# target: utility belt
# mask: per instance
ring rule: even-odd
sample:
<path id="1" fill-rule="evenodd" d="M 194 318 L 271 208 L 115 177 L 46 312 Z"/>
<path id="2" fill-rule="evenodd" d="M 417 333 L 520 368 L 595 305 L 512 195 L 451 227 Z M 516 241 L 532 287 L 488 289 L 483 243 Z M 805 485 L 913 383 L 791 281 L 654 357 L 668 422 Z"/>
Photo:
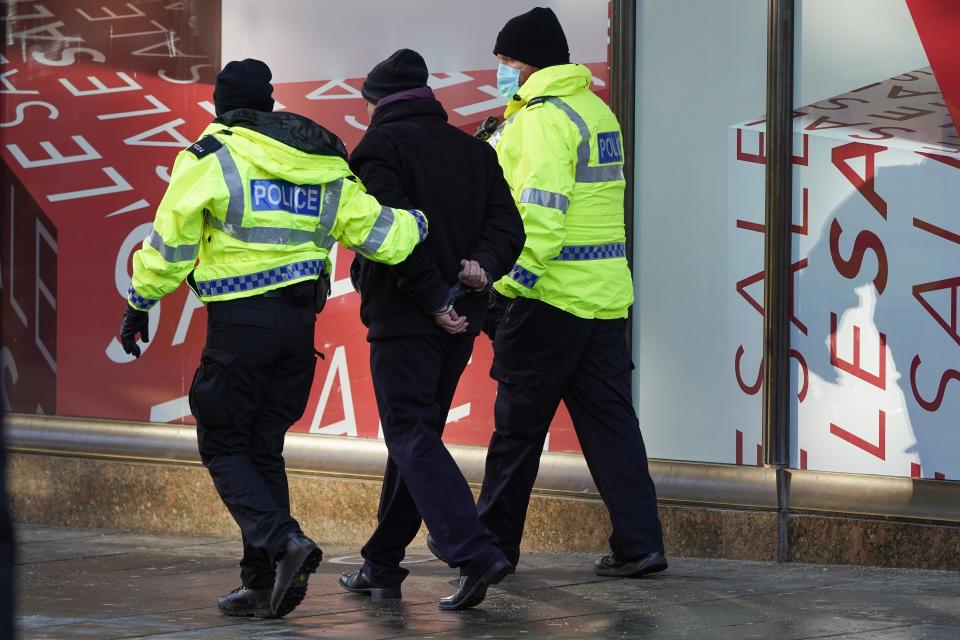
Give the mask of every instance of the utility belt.
<path id="1" fill-rule="evenodd" d="M 326 274 L 322 274 L 315 280 L 303 281 L 284 287 L 267 291 L 259 295 L 265 298 L 283 298 L 293 306 L 304 307 L 313 306 L 315 313 L 320 313 L 324 307 L 329 294 L 330 286 L 330 279 Z"/>

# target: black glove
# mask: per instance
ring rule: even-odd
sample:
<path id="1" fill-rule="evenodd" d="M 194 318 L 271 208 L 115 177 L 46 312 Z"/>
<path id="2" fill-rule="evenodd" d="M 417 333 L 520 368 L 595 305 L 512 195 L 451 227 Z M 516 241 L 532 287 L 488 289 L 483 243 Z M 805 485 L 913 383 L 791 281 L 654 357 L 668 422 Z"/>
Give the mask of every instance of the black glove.
<path id="1" fill-rule="evenodd" d="M 141 354 L 140 346 L 137 343 L 137 334 L 139 333 L 143 342 L 149 342 L 149 320 L 148 313 L 134 308 L 128 304 L 124 312 L 120 330 L 120 340 L 122 347 L 127 354 L 132 354 L 135 358 L 139 358 Z"/>

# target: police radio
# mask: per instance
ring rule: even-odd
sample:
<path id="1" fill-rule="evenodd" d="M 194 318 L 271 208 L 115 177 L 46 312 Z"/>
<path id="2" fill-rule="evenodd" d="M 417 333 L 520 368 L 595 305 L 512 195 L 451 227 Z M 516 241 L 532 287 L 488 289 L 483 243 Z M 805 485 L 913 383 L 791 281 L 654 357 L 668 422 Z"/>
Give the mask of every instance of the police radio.
<path id="1" fill-rule="evenodd" d="M 490 137 L 497 129 L 499 126 L 499 120 L 494 116 L 489 116 L 483 121 L 474 133 L 474 137 L 483 141 L 487 141 Z"/>

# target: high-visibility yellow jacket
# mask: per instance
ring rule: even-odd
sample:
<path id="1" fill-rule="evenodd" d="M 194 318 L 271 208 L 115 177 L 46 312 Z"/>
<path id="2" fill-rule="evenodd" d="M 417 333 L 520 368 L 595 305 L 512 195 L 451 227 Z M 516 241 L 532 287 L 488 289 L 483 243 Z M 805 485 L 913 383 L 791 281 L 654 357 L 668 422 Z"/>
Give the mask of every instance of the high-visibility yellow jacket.
<path id="1" fill-rule="evenodd" d="M 633 300 L 632 280 L 625 255 L 623 151 L 619 124 L 608 106 L 589 89 L 592 77 L 586 66 L 570 64 L 544 68 L 532 74 L 507 106 L 504 126 L 491 138 L 524 223 L 526 242 L 513 270 L 495 285 L 504 296 L 535 298 L 580 317 L 605 319 L 624 318 Z"/>
<path id="2" fill-rule="evenodd" d="M 352 174 L 346 161 L 346 152 L 339 139 L 308 119 L 291 113 L 269 113 L 243 109 L 226 113 L 207 127 L 198 142 L 178 154 L 167 190 L 157 210 L 153 231 L 133 257 L 133 275 L 127 301 L 138 310 L 148 310 L 163 296 L 175 290 L 185 278 L 203 302 L 244 298 L 330 273 L 328 252 L 336 240 L 373 260 L 393 264 L 400 263 L 427 234 L 427 220 L 420 211 L 382 207 Z"/>

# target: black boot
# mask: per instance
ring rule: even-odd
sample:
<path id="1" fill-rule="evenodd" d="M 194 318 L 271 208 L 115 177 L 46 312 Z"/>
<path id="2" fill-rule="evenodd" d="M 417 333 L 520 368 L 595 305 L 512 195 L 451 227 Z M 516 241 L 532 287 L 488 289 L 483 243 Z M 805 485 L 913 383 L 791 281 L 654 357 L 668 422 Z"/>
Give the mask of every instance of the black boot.
<path id="1" fill-rule="evenodd" d="M 402 599 L 401 590 L 399 586 L 395 587 L 382 587 L 375 584 L 371 581 L 362 568 L 351 575 L 343 574 L 339 579 L 339 584 L 348 592 L 371 596 L 372 601 L 376 601 L 392 599 Z"/>
<path id="2" fill-rule="evenodd" d="M 267 618 L 273 617 L 273 613 L 270 605 L 271 589 L 250 589 L 242 585 L 228 594 L 218 598 L 218 610 L 225 615 L 235 617 L 244 617 Z"/>
<path id="3" fill-rule="evenodd" d="M 276 566 L 275 580 L 270 602 L 273 613 L 278 617 L 286 615 L 295 609 L 302 601 L 306 594 L 309 575 L 315 572 L 322 558 L 322 552 L 314 542 L 300 533 L 291 533 L 284 551 Z"/>

